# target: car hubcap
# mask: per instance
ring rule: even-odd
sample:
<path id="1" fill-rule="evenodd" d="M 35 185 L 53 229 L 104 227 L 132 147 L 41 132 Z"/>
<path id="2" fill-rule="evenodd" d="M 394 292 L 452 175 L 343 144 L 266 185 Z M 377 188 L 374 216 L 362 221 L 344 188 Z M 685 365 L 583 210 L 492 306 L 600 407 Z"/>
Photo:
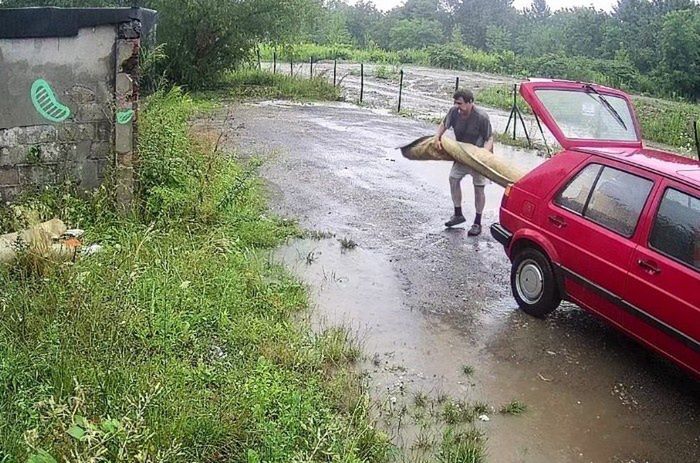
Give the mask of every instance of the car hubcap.
<path id="1" fill-rule="evenodd" d="M 518 293 L 521 299 L 530 305 L 538 302 L 542 295 L 543 289 L 543 274 L 538 264 L 534 260 L 528 259 L 522 262 L 518 268 L 516 281 Z"/>

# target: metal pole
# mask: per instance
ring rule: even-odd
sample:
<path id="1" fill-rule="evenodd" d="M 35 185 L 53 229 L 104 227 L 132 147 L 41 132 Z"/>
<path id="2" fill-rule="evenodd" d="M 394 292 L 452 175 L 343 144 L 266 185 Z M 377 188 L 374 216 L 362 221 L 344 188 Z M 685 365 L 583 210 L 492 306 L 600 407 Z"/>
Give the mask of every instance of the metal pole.
<path id="1" fill-rule="evenodd" d="M 455 87 L 455 91 L 456 93 L 459 89 L 459 76 L 456 77 Z"/>
<path id="2" fill-rule="evenodd" d="M 337 62 L 337 58 L 334 58 L 333 78 L 333 82 L 334 88 L 336 85 L 336 78 Z"/>
<path id="3" fill-rule="evenodd" d="M 259 70 L 261 70 L 261 63 L 260 50 L 259 45 L 256 49 L 258 65 Z"/>
<path id="4" fill-rule="evenodd" d="M 293 58 L 290 54 L 290 76 L 293 76 Z"/>
<path id="5" fill-rule="evenodd" d="M 402 90 L 403 82 L 403 78 L 404 72 L 402 68 L 400 71 L 400 83 L 399 90 L 398 107 L 397 112 L 400 112 L 401 110 Z"/>
<path id="6" fill-rule="evenodd" d="M 516 99 L 517 91 L 517 84 L 513 84 L 513 111 L 515 111 L 517 107 Z M 517 119 L 516 118 L 514 113 L 513 122 L 514 122 L 513 127 L 513 140 L 517 139 L 516 138 Z"/>
<path id="7" fill-rule="evenodd" d="M 273 74 L 277 73 L 276 72 L 276 57 L 277 59 L 276 51 L 274 51 L 273 54 Z"/>
<path id="8" fill-rule="evenodd" d="M 696 149 L 698 156 L 699 161 L 700 159 L 700 139 L 698 127 L 698 122 L 697 120 L 693 122 L 694 131 L 694 135 L 696 144 Z"/>
<path id="9" fill-rule="evenodd" d="M 363 99 L 364 78 L 364 67 L 362 62 L 361 64 L 361 70 L 360 68 L 361 74 L 361 80 L 360 95 L 359 102 L 362 103 Z"/>
<path id="10" fill-rule="evenodd" d="M 313 78 L 313 55 L 310 59 L 310 78 Z"/>

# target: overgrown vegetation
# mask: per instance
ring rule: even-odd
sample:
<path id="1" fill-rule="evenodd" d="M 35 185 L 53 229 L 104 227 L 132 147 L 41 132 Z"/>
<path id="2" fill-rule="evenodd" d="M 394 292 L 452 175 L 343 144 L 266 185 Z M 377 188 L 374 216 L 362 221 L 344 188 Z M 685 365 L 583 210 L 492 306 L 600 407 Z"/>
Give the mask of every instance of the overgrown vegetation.
<path id="1" fill-rule="evenodd" d="M 340 89 L 330 83 L 325 75 L 317 75 L 312 78 L 308 76 L 290 76 L 279 73 L 275 74 L 267 71 L 252 69 L 247 69 L 227 74 L 221 85 L 221 91 L 230 96 L 242 98 L 288 99 L 301 100 L 328 100 L 332 101 L 340 99 Z"/>
<path id="2" fill-rule="evenodd" d="M 316 334 L 290 320 L 292 315 L 307 306 L 305 289 L 270 261 L 265 250 L 300 232 L 293 224 L 268 215 L 255 174 L 255 164 L 242 164 L 213 151 L 214 142 L 206 137 L 193 141 L 187 129 L 192 102 L 177 89 L 151 97 L 141 118 L 142 206 L 127 219 L 115 215 L 104 190 L 87 200 L 48 191 L 23 209 L 39 211 L 37 220 L 58 215 L 70 224 L 88 229 L 86 242 L 100 242 L 103 252 L 68 263 L 51 263 L 40 272 L 19 262 L 0 272 L 0 462 L 108 461 L 177 462 L 206 461 L 286 462 L 293 461 L 383 461 L 390 449 L 386 438 L 368 423 L 368 399 L 356 374 L 350 368 L 359 352 L 343 330 L 334 329 Z M 5 223 L 15 222 L 20 214 L 5 210 Z"/>

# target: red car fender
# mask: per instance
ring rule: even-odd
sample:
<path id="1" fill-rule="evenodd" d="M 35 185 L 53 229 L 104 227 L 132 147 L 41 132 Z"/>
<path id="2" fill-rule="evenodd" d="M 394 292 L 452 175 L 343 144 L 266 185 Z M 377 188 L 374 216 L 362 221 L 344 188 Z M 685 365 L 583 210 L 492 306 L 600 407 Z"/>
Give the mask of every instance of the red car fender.
<path id="1" fill-rule="evenodd" d="M 513 255 L 513 251 L 519 247 L 522 244 L 523 240 L 529 241 L 535 244 L 542 249 L 553 264 L 558 265 L 560 261 L 558 253 L 552 244 L 544 235 L 537 231 L 529 228 L 521 228 L 515 232 L 511 240 L 507 252 L 512 261 Z"/>

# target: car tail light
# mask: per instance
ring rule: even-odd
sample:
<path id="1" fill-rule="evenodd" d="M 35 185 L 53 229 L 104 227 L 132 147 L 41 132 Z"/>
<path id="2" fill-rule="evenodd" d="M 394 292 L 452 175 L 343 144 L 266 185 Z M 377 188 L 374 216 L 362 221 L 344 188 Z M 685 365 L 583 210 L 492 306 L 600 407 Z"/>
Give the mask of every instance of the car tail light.
<path id="1" fill-rule="evenodd" d="M 508 184 L 505 188 L 501 203 L 501 207 L 504 208 L 506 207 L 507 201 L 511 191 L 512 184 Z"/>

